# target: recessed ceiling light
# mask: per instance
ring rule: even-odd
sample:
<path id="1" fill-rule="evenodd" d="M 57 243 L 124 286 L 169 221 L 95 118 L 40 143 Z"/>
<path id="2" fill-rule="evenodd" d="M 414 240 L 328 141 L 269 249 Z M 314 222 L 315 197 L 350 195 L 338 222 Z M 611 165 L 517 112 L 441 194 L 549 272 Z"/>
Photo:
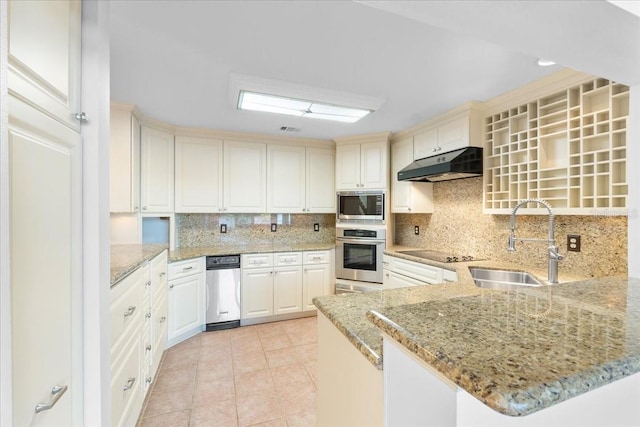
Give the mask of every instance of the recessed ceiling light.
<path id="1" fill-rule="evenodd" d="M 350 123 L 354 123 L 371 113 L 373 110 L 344 106 L 334 105 L 316 101 L 292 98 L 269 94 L 260 93 L 241 90 L 239 94 L 237 109 L 266 112 L 302 117 L 336 121 Z"/>
<path id="2" fill-rule="evenodd" d="M 557 63 L 553 61 L 540 58 L 538 58 L 537 61 L 537 65 L 543 67 L 551 66 L 556 64 Z"/>

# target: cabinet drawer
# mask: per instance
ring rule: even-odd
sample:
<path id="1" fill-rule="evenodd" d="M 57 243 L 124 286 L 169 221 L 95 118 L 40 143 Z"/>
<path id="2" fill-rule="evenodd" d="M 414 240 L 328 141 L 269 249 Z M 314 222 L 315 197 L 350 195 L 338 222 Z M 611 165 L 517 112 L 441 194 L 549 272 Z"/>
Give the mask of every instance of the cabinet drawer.
<path id="1" fill-rule="evenodd" d="M 438 267 L 432 266 L 425 264 L 409 261 L 393 257 L 388 257 L 384 260 L 387 261 L 389 270 L 393 271 L 402 275 L 432 284 L 438 283 L 442 282 L 443 269 Z"/>
<path id="2" fill-rule="evenodd" d="M 330 251 L 316 251 L 304 252 L 303 257 L 304 261 L 302 262 L 306 265 L 311 264 L 326 264 L 330 263 Z"/>
<path id="3" fill-rule="evenodd" d="M 273 254 L 274 261 L 274 266 L 302 265 L 302 252 L 287 252 L 285 253 L 277 253 Z"/>
<path id="4" fill-rule="evenodd" d="M 148 270 L 144 268 L 139 268 L 119 283 L 112 289 L 111 294 L 110 315 L 111 313 L 111 347 L 112 355 L 117 353 L 129 336 L 140 327 L 142 314 L 144 313 L 143 302 L 144 273 Z"/>
<path id="5" fill-rule="evenodd" d="M 112 425 L 120 426 L 126 424 L 127 415 L 130 411 L 132 406 L 136 406 L 142 399 L 142 391 L 140 375 L 140 347 L 139 336 L 137 333 L 133 338 L 126 343 L 125 351 L 123 357 L 113 363 L 112 368 L 111 396 L 112 406 Z"/>
<path id="6" fill-rule="evenodd" d="M 250 268 L 258 268 L 271 267 L 273 266 L 274 258 L 272 253 L 259 253 L 257 254 L 243 254 L 241 260 L 241 266 L 243 269 Z"/>
<path id="7" fill-rule="evenodd" d="M 195 274 L 200 273 L 204 271 L 204 257 L 192 259 L 168 264 L 168 279 L 171 280 L 177 279 Z"/>

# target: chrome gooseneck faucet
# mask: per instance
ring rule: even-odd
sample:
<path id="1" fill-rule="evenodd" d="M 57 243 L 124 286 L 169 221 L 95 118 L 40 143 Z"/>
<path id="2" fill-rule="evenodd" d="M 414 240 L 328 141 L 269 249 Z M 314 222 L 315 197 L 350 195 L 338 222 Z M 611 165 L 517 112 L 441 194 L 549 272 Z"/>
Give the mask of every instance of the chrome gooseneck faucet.
<path id="1" fill-rule="evenodd" d="M 550 284 L 554 284 L 558 283 L 558 262 L 563 259 L 563 256 L 559 254 L 558 249 L 555 245 L 554 232 L 555 221 L 553 212 L 549 203 L 541 199 L 527 199 L 519 202 L 512 210 L 510 220 L 510 234 L 508 242 L 508 251 L 515 251 L 515 244 L 516 240 L 525 241 L 548 241 L 548 281 Z M 538 203 L 547 208 L 549 215 L 549 230 L 548 239 L 518 238 L 515 237 L 515 230 L 516 214 L 519 208 L 529 203 Z"/>

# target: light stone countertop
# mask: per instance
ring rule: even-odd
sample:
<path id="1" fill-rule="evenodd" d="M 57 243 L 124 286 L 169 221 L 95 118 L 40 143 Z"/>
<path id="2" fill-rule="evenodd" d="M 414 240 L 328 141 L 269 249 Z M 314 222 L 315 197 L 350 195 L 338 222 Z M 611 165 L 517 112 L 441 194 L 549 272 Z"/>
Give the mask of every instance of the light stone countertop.
<path id="1" fill-rule="evenodd" d="M 257 253 L 286 252 L 294 252 L 324 250 L 329 250 L 335 248 L 335 241 L 327 242 L 299 243 L 301 242 L 289 243 L 259 244 L 232 245 L 228 244 L 218 246 L 202 247 L 194 247 L 180 248 L 169 252 L 169 262 L 175 262 L 183 260 L 205 256 Z"/>
<path id="2" fill-rule="evenodd" d="M 167 245 L 163 244 L 120 244 L 118 245 L 111 245 L 110 256 L 110 262 L 111 286 L 115 285 L 124 278 L 141 266 L 145 261 L 150 260 L 159 254 L 164 250 L 167 249 Z"/>
<path id="3" fill-rule="evenodd" d="M 490 261 L 475 261 L 444 264 L 418 259 L 395 251 L 416 248 L 394 247 L 384 253 L 457 271 L 459 282 L 404 288 L 357 294 L 346 294 L 315 298 L 316 305 L 371 363 L 382 370 L 382 331 L 458 385 L 495 410 L 510 415 L 526 415 L 597 387 L 640 371 L 640 280 L 618 277 L 584 280 L 564 275 L 560 268 L 560 280 L 567 283 L 523 291 L 496 291 L 480 289 L 474 285 L 468 267 L 473 266 L 519 270 L 518 266 Z M 546 278 L 546 273 L 527 269 L 541 279 Z"/>

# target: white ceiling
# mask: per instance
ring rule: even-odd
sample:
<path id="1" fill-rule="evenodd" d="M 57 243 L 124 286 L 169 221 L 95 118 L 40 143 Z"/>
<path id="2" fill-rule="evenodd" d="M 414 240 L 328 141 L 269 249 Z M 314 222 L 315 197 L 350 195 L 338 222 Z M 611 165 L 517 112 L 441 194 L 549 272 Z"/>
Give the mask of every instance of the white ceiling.
<path id="1" fill-rule="evenodd" d="M 433 1 L 411 2 L 290 1 L 111 1 L 111 99 L 134 104 L 147 116 L 182 126 L 282 135 L 281 125 L 301 129 L 285 135 L 326 139 L 383 131 L 399 131 L 470 100 L 486 100 L 558 70 L 560 65 L 541 69 L 534 63 L 537 56 L 556 60 L 559 64 L 630 84 L 640 84 L 640 17 L 604 1 Z M 229 99 L 229 79 L 231 72 L 385 100 L 379 110 L 354 125 L 239 110 Z"/>

